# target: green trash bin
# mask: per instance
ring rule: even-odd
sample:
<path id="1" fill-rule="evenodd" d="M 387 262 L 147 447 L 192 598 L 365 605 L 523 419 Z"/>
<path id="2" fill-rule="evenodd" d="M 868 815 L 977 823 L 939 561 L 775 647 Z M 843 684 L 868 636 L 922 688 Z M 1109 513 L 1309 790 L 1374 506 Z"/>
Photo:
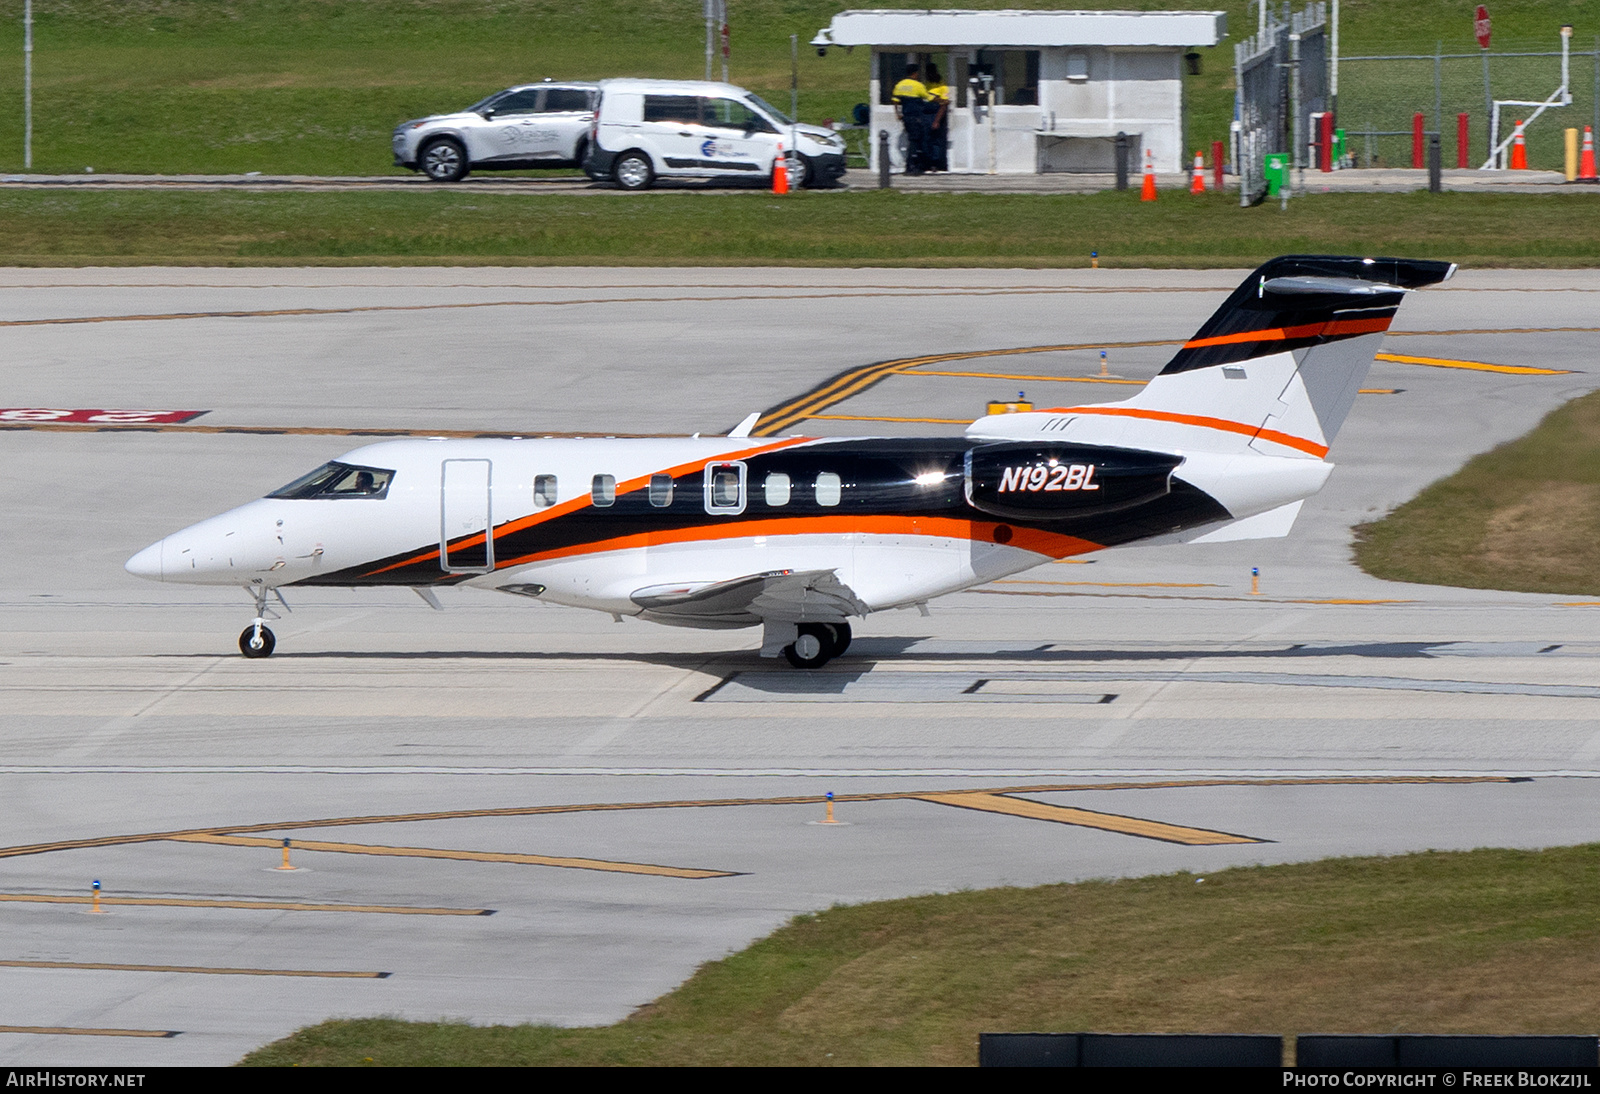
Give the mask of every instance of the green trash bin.
<path id="1" fill-rule="evenodd" d="M 1336 167 L 1342 167 L 1347 148 L 1346 139 L 1346 132 L 1342 127 L 1334 130 L 1333 141 L 1333 162 Z"/>
<path id="2" fill-rule="evenodd" d="M 1268 189 L 1268 196 L 1277 196 L 1288 180 L 1289 164 L 1289 155 L 1285 153 L 1269 153 L 1265 155 L 1264 175 Z"/>

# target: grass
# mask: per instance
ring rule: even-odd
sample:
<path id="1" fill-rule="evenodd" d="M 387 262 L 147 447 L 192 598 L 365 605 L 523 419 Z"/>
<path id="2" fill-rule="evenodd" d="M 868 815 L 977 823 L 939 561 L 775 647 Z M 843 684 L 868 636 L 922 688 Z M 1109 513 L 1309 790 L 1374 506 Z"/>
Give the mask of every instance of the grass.
<path id="1" fill-rule="evenodd" d="M 1473 458 L 1459 472 L 1433 485 L 1380 521 L 1357 527 L 1356 559 L 1363 569 L 1382 578 L 1433 584 L 1560 594 L 1600 595 L 1600 392 L 1577 399 L 1552 412 L 1528 435 Z"/>
<path id="2" fill-rule="evenodd" d="M 1272 255 L 1297 252 L 1386 253 L 1447 259 L 1468 265 L 1590 267 L 1600 263 L 1600 219 L 1587 192 L 1534 196 L 1483 194 L 1326 194 L 1297 198 L 1285 213 L 1275 205 L 1243 210 L 1224 194 L 1170 193 L 1153 205 L 1139 202 L 1136 191 L 1078 195 L 1008 195 L 802 192 L 780 199 L 759 191 L 608 193 L 526 196 L 421 189 L 415 192 L 282 193 L 18 191 L 0 193 L 0 263 L 11 265 L 182 263 L 253 265 L 324 263 L 931 265 L 1030 267 L 1081 267 L 1097 249 L 1105 264 L 1143 267 L 1252 266 Z"/>
<path id="3" fill-rule="evenodd" d="M 732 957 L 705 965 L 682 987 L 615 1025 L 597 1028 L 490 1027 L 377 1019 L 325 1022 L 251 1053 L 248 1065 L 684 1065 L 974 1064 L 978 1034 L 985 1031 L 1234 1032 L 1299 1033 L 1592 1033 L 1600 1024 L 1600 997 L 1592 989 L 1600 948 L 1600 845 L 1533 852 L 1486 850 L 1234 869 L 1197 879 L 1194 875 L 957 893 L 838 908 L 804 917 Z"/>
<path id="4" fill-rule="evenodd" d="M 567 79 L 631 75 L 697 79 L 704 74 L 701 0 L 359 0 L 43 0 L 35 5 L 35 170 L 46 172 L 135 172 L 373 174 L 393 172 L 388 149 L 389 130 L 402 119 L 460 108 L 503 86 L 546 76 Z M 800 35 L 800 110 L 805 121 L 842 118 L 867 95 L 869 50 L 834 50 L 822 59 L 804 44 L 844 6 L 834 0 L 736 0 L 732 7 L 732 79 L 785 107 L 790 95 L 790 34 Z M 1456 0 L 1344 0 L 1340 47 L 1345 54 L 1474 50 L 1469 12 Z M 1227 11 L 1233 36 L 1202 52 L 1203 74 L 1186 78 L 1190 141 L 1197 146 L 1225 138 L 1232 113 L 1232 45 L 1254 29 L 1244 0 L 1118 0 L 1117 8 L 1196 8 Z M 1497 50 L 1519 43 L 1551 49 L 1559 23 L 1577 23 L 1576 49 L 1591 48 L 1593 9 L 1591 0 L 1499 0 L 1493 9 Z M 0 85 L 0 172 L 22 169 L 21 3 L 10 3 L 0 25 Z M 1395 75 L 1354 66 L 1342 76 L 1341 92 L 1363 122 L 1377 101 L 1380 120 L 1433 109 L 1431 69 L 1396 91 Z M 1532 130 L 1530 152 L 1537 166 L 1559 165 L 1557 125 Z M 1581 60 L 1574 68 L 1578 105 L 1568 110 L 1580 126 L 1590 110 L 1589 70 Z M 1468 80 L 1444 110 L 1483 111 L 1481 87 Z M 961 0 L 961 8 L 1013 7 L 1016 0 Z M 1028 0 L 1036 8 L 1079 8 L 1082 0 Z M 877 7 L 924 7 L 927 0 L 872 0 Z M 1517 97 L 1543 97 L 1551 89 L 1542 85 Z"/>

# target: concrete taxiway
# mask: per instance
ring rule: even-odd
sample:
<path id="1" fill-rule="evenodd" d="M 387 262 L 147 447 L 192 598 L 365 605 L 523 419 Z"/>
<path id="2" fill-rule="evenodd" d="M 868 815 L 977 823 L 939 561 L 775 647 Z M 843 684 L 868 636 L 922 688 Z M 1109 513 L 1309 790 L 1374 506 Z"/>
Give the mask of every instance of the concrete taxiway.
<path id="1" fill-rule="evenodd" d="M 443 613 L 400 590 L 292 592 L 272 660 L 245 662 L 232 644 L 251 612 L 243 593 L 146 584 L 123 573 L 125 557 L 169 531 L 265 492 L 381 431 L 676 433 L 725 429 L 753 409 L 806 434 L 949 432 L 1020 388 L 1039 406 L 1118 399 L 1153 374 L 1244 271 L 370 270 L 117 270 L 0 270 L 4 543 L 13 564 L 0 571 L 0 1060 L 9 1063 L 220 1063 L 323 1017 L 378 1014 L 571 1024 L 613 1021 L 801 911 L 911 893 L 1430 848 L 1550 845 L 1600 839 L 1600 606 L 1589 599 L 1399 585 L 1368 577 L 1349 564 L 1349 530 L 1594 387 L 1600 273 L 1473 271 L 1409 299 L 1330 458 L 1340 466 L 1286 541 L 1125 550 L 1060 564 L 860 625 L 851 654 L 808 676 L 756 658 L 754 632 L 685 632 L 465 590 L 442 590 Z M 101 429 L 42 411 L 205 410 L 185 425 Z M 871 370 L 840 399 L 797 401 L 832 378 Z"/>

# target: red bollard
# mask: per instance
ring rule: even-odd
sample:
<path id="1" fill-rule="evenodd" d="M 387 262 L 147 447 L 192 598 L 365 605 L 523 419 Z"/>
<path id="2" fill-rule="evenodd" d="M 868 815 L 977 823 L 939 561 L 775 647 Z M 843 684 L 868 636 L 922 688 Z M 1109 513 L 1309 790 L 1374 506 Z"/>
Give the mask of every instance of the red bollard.
<path id="1" fill-rule="evenodd" d="M 1319 146 L 1319 167 L 1322 172 L 1331 172 L 1333 168 L 1332 156 L 1334 125 L 1334 117 L 1331 111 L 1323 113 L 1320 119 Z"/>
<path id="2" fill-rule="evenodd" d="M 1464 169 L 1469 168 L 1469 113 L 1460 113 L 1457 117 L 1458 167 Z"/>
<path id="3" fill-rule="evenodd" d="M 1213 174 L 1214 188 L 1219 191 L 1223 189 L 1224 181 L 1224 164 L 1225 146 L 1223 141 L 1214 141 L 1212 145 Z"/>
<path id="4" fill-rule="evenodd" d="M 1425 167 L 1424 148 L 1425 144 L 1424 127 L 1424 115 L 1420 113 L 1415 113 L 1413 120 L 1412 168 L 1419 169 Z"/>

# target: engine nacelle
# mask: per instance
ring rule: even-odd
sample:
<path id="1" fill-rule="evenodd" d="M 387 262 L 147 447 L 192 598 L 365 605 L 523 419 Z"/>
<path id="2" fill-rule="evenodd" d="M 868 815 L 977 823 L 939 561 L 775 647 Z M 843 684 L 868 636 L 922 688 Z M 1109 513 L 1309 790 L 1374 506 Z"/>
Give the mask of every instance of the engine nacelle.
<path id="1" fill-rule="evenodd" d="M 965 458 L 965 490 L 968 503 L 985 513 L 1016 520 L 1053 520 L 1077 518 L 1129 508 L 1157 499 L 1169 493 L 1172 473 L 1184 460 L 1180 456 L 1104 446 L 1042 442 L 988 444 L 969 450 Z"/>

